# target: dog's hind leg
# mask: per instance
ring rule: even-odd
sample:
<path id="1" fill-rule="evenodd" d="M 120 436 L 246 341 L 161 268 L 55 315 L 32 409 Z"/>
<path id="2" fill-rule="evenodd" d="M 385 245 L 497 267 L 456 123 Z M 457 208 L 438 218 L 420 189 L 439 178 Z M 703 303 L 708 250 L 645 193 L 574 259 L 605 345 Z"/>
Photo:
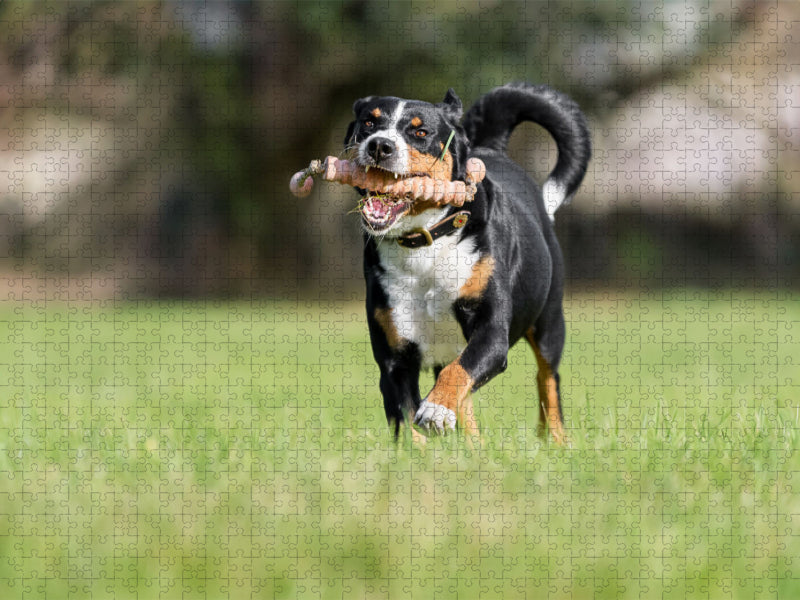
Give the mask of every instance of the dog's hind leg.
<path id="1" fill-rule="evenodd" d="M 539 401 L 540 435 L 544 435 L 547 429 L 556 443 L 561 444 L 566 442 L 560 398 L 558 367 L 565 337 L 565 330 L 563 314 L 559 308 L 556 315 L 547 322 L 547 328 L 530 328 L 525 335 L 526 339 L 531 346 L 535 355 L 538 369 L 537 382 Z"/>

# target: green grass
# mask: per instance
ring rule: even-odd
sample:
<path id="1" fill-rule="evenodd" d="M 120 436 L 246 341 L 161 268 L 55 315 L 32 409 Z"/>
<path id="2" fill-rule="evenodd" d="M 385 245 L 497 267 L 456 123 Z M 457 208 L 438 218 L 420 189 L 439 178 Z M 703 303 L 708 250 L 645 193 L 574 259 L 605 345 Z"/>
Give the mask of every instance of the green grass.
<path id="1" fill-rule="evenodd" d="M 800 598 L 800 423 L 800 301 L 788 294 L 677 291 L 619 297 L 609 293 L 572 297 L 566 304 L 569 338 L 561 370 L 564 407 L 572 445 L 556 448 L 536 438 L 535 359 L 522 344 L 512 350 L 509 370 L 475 395 L 485 445 L 472 449 L 457 435 L 435 440 L 418 450 L 406 435 L 396 448 L 387 433 L 361 306 L 332 303 L 110 303 L 104 304 L 2 303 L 0 313 L 0 598 L 480 598 Z"/>

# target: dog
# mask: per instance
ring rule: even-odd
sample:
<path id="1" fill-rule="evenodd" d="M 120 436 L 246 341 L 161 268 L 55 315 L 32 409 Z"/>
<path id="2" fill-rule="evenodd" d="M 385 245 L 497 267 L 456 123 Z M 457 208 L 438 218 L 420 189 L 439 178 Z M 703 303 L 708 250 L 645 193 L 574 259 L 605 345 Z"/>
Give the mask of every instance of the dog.
<path id="1" fill-rule="evenodd" d="M 548 429 L 555 443 L 565 441 L 558 369 L 565 340 L 565 322 L 562 307 L 564 280 L 563 258 L 553 227 L 554 212 L 571 198 L 584 177 L 592 151 L 586 120 L 575 101 L 547 86 L 513 82 L 489 91 L 462 117 L 462 102 L 451 88 L 440 104 L 390 97 L 364 97 L 353 104 L 354 119 L 346 132 L 345 149 L 361 167 L 386 170 L 397 178 L 428 176 L 439 180 L 464 181 L 466 159 L 476 157 L 483 161 L 487 172 L 472 201 L 462 207 L 374 195 L 361 189 L 360 213 L 365 239 L 363 267 L 366 286 L 366 311 L 373 354 L 380 370 L 380 387 L 386 416 L 397 440 L 401 425 L 409 421 L 427 433 L 445 433 L 459 425 L 470 435 L 479 434 L 470 394 L 507 368 L 507 351 L 522 337 L 530 344 L 536 357 L 541 435 Z M 541 188 L 505 153 L 511 133 L 524 120 L 542 125 L 556 141 L 558 161 Z M 433 369 L 435 384 L 425 397 L 421 397 L 419 379 L 423 369 Z"/>

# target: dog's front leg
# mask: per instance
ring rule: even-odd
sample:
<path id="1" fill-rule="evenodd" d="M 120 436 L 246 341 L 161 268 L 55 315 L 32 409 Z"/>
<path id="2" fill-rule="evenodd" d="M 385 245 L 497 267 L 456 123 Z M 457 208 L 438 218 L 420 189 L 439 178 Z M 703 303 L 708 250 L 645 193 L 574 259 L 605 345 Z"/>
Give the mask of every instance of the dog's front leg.
<path id="1" fill-rule="evenodd" d="M 420 401 L 419 383 L 419 366 L 412 362 L 402 363 L 394 359 L 381 364 L 380 388 L 383 398 L 387 420 L 396 440 L 399 436 L 401 424 L 414 413 L 414 407 L 418 406 Z"/>
<path id="2" fill-rule="evenodd" d="M 427 430 L 432 430 L 439 433 L 444 433 L 448 430 L 454 430 L 457 422 L 456 416 L 459 406 L 470 392 L 473 386 L 473 379 L 457 359 L 448 365 L 441 371 L 434 387 L 422 403 L 415 416 L 414 423 Z"/>
<path id="3" fill-rule="evenodd" d="M 476 331 L 465 349 L 457 359 L 442 369 L 432 390 L 423 401 L 414 418 L 414 423 L 426 430 L 442 433 L 455 429 L 457 417 L 463 404 L 474 387 L 481 385 L 505 369 L 507 365 L 508 337 L 506 333 L 495 330 L 482 336 L 480 331 Z"/>

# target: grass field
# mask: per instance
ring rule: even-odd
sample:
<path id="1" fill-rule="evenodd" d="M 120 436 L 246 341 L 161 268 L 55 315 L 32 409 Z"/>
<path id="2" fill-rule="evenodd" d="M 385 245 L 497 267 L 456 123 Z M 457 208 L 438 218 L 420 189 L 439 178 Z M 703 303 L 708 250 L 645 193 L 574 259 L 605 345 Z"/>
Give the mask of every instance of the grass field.
<path id="1" fill-rule="evenodd" d="M 512 350 L 509 370 L 474 396 L 485 444 L 472 450 L 457 435 L 433 440 L 422 450 L 412 445 L 408 434 L 396 448 L 387 432 L 360 305 L 332 303 L 2 303 L 0 316 L 0 598 L 795 598 L 800 598 L 800 301 L 788 293 L 678 291 L 661 293 L 573 295 L 567 303 L 568 342 L 562 367 L 562 392 L 571 445 L 554 448 L 536 437 L 535 359 L 523 344 Z"/>

